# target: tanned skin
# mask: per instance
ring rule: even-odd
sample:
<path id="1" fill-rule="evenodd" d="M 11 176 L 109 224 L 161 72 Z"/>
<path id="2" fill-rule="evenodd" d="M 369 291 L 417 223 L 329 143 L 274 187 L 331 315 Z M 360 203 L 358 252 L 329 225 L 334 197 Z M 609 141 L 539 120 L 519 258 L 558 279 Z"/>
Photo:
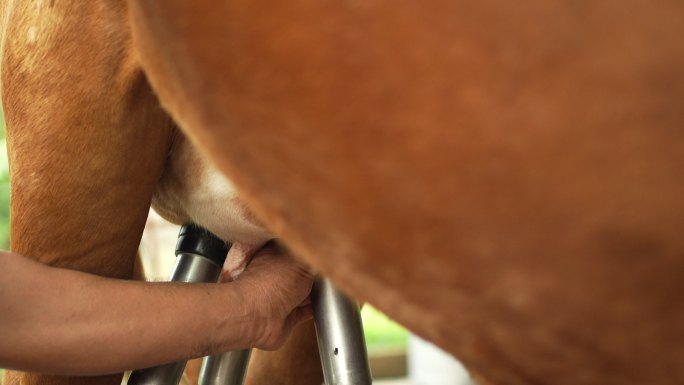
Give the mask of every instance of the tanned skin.
<path id="1" fill-rule="evenodd" d="M 5 252 L 0 253 L 0 305 L 6 314 L 0 320 L 0 336 L 4 342 L 0 348 L 0 363 L 2 367 L 52 374 L 83 375 L 105 374 L 152 366 L 183 359 L 254 347 L 271 350 L 281 347 L 296 324 L 313 317 L 307 296 L 311 290 L 312 278 L 306 268 L 284 255 L 266 249 L 255 257 L 240 279 L 228 283 L 208 284 L 152 283 L 138 281 L 109 279 L 72 270 L 50 267 L 18 255 Z"/>

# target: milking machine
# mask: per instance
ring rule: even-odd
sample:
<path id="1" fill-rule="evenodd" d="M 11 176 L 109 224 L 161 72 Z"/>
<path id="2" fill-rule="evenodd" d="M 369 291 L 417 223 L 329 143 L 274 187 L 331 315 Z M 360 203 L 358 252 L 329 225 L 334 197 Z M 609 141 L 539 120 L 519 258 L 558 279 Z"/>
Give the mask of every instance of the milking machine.
<path id="1" fill-rule="evenodd" d="M 194 283 L 207 282 L 216 282 L 219 278 L 230 246 L 210 232 L 195 225 L 190 224 L 181 227 L 176 248 L 176 262 L 170 277 L 170 281 Z M 187 361 L 185 360 L 133 371 L 128 380 L 128 385 L 178 385 L 180 381 Z M 216 383 L 212 377 L 213 373 L 222 374 L 218 369 L 228 367 L 233 374 L 231 378 L 240 378 L 244 379 L 251 349 L 242 351 L 232 352 L 217 356 L 207 357 L 203 363 L 202 372 L 209 374 L 204 376 L 206 385 Z M 243 380 L 239 381 L 228 384 L 241 384 Z"/>
<path id="2" fill-rule="evenodd" d="M 199 385 L 241 385 L 244 383 L 248 365 L 251 354 L 251 349 L 245 349 L 243 350 L 227 352 L 222 354 L 206 357 L 203 361 L 200 371 L 199 378 Z"/>
<path id="3" fill-rule="evenodd" d="M 333 286 L 329 280 L 320 276 L 315 279 L 311 297 L 320 355 L 326 385 L 368 385 L 372 383 L 359 309 L 358 305 Z M 176 249 L 177 260 L 169 280 L 176 282 L 216 282 L 219 277 L 230 246 L 208 231 L 192 224 L 181 227 Z M 199 385 L 243 385 L 252 349 L 246 349 L 210 356 L 204 358 L 200 372 Z M 180 361 L 133 371 L 128 380 L 128 385 L 178 385 L 187 361 Z"/>
<path id="4" fill-rule="evenodd" d="M 370 385 L 372 382 L 359 308 L 358 304 L 337 289 L 328 279 L 319 276 L 315 279 L 311 297 L 314 314 L 314 320 L 323 372 L 326 385 Z"/>

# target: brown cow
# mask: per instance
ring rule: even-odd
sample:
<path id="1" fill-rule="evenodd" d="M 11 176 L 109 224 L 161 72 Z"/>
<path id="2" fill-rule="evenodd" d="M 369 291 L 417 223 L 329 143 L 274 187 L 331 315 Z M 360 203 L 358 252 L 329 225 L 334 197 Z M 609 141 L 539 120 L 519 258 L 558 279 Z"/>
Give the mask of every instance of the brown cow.
<path id="1" fill-rule="evenodd" d="M 133 0 L 133 36 L 152 85 L 170 114 L 231 180 L 250 206 L 300 257 L 331 276 L 341 286 L 462 358 L 482 384 L 684 384 L 684 106 L 684 2 L 667 0 L 581 1 L 336 1 L 314 0 L 275 1 Z"/>
<path id="2" fill-rule="evenodd" d="M 145 0 L 132 2 L 133 38 L 145 71 L 165 107 L 235 185 L 255 213 L 301 257 L 330 275 L 336 282 L 462 358 L 482 384 L 608 384 L 631 383 L 666 384 L 684 382 L 684 237 L 680 236 L 684 223 L 684 111 L 684 4 L 674 1 L 593 1 L 512 3 L 501 1 L 361 2 L 296 0 L 291 2 Z M 80 17 L 82 21 L 96 20 L 103 8 L 87 6 L 76 15 L 65 15 L 53 1 L 55 21 Z M 123 68 L 138 57 L 129 57 L 110 67 Z M 102 50 L 109 52 L 119 49 L 109 42 Z M 92 90 L 75 88 L 77 96 Z"/>
<path id="3" fill-rule="evenodd" d="M 174 152 L 184 143 L 174 124 L 160 106 L 141 69 L 132 43 L 126 5 L 124 1 L 91 1 L 83 2 L 2 2 L 2 90 L 7 122 L 12 191 L 11 245 L 14 251 L 49 264 L 119 278 L 132 278 L 136 253 L 153 194 L 166 190 L 158 182 L 167 180 Z M 255 353 L 248 377 L 248 384 L 321 384 L 322 378 L 312 324 L 300 326 L 280 352 Z M 121 375 L 92 378 L 55 377 L 33 374 L 10 372 L 5 374 L 5 383 L 19 385 L 100 384 L 119 385 Z M 165 212 L 184 212 L 167 204 Z M 185 221 L 195 217 L 176 215 Z"/>

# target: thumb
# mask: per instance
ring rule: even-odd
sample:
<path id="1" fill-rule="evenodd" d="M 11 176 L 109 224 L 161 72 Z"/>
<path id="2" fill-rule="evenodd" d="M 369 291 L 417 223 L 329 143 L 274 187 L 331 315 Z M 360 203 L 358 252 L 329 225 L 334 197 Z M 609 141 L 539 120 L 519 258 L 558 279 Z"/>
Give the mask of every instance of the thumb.
<path id="1" fill-rule="evenodd" d="M 288 316 L 285 321 L 285 323 L 287 330 L 291 330 L 299 323 L 313 319 L 313 309 L 311 304 L 306 304 L 295 308 Z"/>

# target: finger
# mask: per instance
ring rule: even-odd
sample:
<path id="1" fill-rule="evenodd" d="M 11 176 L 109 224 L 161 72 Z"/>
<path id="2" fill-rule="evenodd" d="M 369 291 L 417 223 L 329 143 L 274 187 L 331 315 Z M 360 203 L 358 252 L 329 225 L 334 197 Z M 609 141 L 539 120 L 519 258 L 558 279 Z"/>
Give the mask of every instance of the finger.
<path id="1" fill-rule="evenodd" d="M 301 322 L 313 319 L 313 310 L 311 305 L 304 305 L 306 306 L 301 306 L 294 309 L 287 318 L 286 322 L 290 328 L 292 328 Z"/>
<path id="2" fill-rule="evenodd" d="M 272 255 L 281 257 L 286 261 L 293 264 L 307 276 L 313 277 L 314 273 L 313 269 L 309 265 L 298 258 L 293 254 L 281 243 L 277 240 L 272 240 L 264 246 L 263 250 L 269 251 Z"/>
<path id="3" fill-rule="evenodd" d="M 314 273 L 312 269 L 308 266 L 301 263 L 298 263 L 301 271 L 306 278 L 313 279 L 315 274 Z"/>
<path id="4" fill-rule="evenodd" d="M 300 307 L 311 305 L 312 301 L 310 296 L 308 296 L 297 306 Z"/>

